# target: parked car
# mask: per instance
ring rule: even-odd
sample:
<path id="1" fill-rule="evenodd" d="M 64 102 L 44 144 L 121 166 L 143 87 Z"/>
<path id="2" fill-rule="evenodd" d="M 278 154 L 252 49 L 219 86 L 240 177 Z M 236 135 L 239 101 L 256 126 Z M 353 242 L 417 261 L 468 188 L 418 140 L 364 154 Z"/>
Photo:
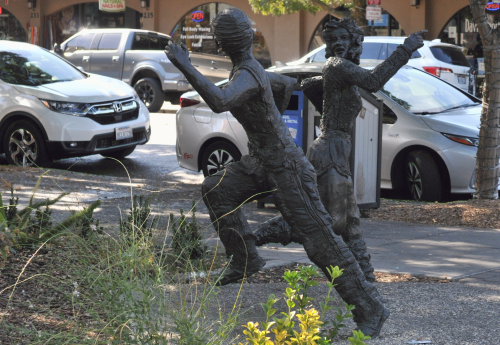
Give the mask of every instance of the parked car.
<path id="1" fill-rule="evenodd" d="M 469 61 L 459 46 L 443 43 L 438 39 L 430 41 L 424 41 L 424 46 L 415 51 L 412 56 L 407 65 L 420 69 L 439 77 L 456 86 L 470 93 L 473 93 L 474 78 Z M 371 59 L 384 60 L 391 55 L 398 45 L 404 42 L 405 37 L 381 36 L 369 36 L 364 38 L 362 55 L 360 59 Z M 319 62 L 325 62 L 325 44 L 291 64 L 297 64 Z"/>
<path id="2" fill-rule="evenodd" d="M 151 112 L 156 112 L 160 110 L 165 100 L 178 105 L 180 94 L 192 89 L 182 73 L 169 61 L 164 52 L 165 47 L 172 38 L 167 35 L 151 31 L 130 29 L 90 29 L 79 32 L 62 43 L 58 51 L 64 58 L 88 72 L 103 75 L 121 80 L 134 87 L 139 96 Z M 190 55 L 192 64 L 203 74 L 213 82 L 218 82 L 228 77 L 232 67 L 231 61 L 223 56 L 196 53 Z"/>
<path id="3" fill-rule="evenodd" d="M 42 48 L 30 44 L 10 41 L 0 41 L 0 154 L 4 153 L 9 164 L 21 166 L 48 166 L 53 159 L 84 156 L 98 153 L 104 156 L 122 158 L 132 153 L 137 145 L 145 144 L 149 140 L 151 131 L 148 111 L 133 88 L 119 80 L 83 72 L 60 57 Z"/>
<path id="4" fill-rule="evenodd" d="M 446 193 L 474 193 L 474 175 L 481 109 L 481 101 L 475 97 L 433 75 L 405 65 L 379 92 L 373 94 L 383 101 L 382 159 L 381 164 L 381 188 L 406 191 L 414 200 L 438 201 Z M 242 127 L 229 112 L 217 114 L 212 112 L 196 92 L 188 92 L 181 97 L 181 109 L 177 112 L 177 158 L 180 166 L 195 171 L 202 170 L 205 175 L 211 174 L 221 169 L 230 162 L 236 160 L 248 153 L 247 143 L 248 139 Z M 300 79 L 322 74 L 323 62 L 304 63 L 272 68 L 267 70 L 284 74 Z M 368 69 L 379 63 L 372 60 L 362 60 L 362 65 Z"/>

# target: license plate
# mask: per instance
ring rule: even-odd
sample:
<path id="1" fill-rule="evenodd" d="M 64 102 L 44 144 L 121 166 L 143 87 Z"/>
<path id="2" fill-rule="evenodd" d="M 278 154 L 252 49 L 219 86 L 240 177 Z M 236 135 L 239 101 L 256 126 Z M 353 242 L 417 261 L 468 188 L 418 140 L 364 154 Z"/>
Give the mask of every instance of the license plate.
<path id="1" fill-rule="evenodd" d="M 466 76 L 458 76 L 458 83 L 462 84 L 466 84 Z"/>
<path id="2" fill-rule="evenodd" d="M 115 128 L 116 138 L 117 141 L 120 140 L 131 138 L 133 137 L 133 133 L 131 125 L 127 127 L 125 127 Z"/>

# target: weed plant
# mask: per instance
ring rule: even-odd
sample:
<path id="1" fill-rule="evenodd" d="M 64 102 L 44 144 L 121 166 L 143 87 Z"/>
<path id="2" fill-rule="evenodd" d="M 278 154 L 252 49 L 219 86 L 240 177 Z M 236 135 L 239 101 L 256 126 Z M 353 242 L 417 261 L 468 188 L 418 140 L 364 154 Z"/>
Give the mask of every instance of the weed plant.
<path id="1" fill-rule="evenodd" d="M 32 197 L 28 206 L 20 211 L 12 193 L 8 208 L 0 205 L 0 210 L 8 210 L 0 216 L 1 227 L 16 227 L 20 232 L 10 231 L 9 248 L 18 248 L 21 239 L 31 238 L 29 258 L 18 274 L 14 284 L 0 289 L 0 299 L 7 294 L 6 303 L 0 302 L 5 309 L 0 310 L 0 328 L 19 344 L 162 344 L 217 345 L 231 340 L 229 336 L 237 323 L 237 308 L 227 316 L 208 316 L 209 307 L 217 301 L 218 288 L 208 279 L 186 283 L 185 274 L 173 274 L 165 250 L 157 251 L 151 239 L 156 220 L 151 215 L 150 199 L 146 197 L 133 197 L 131 210 L 126 219 L 119 224 L 120 236 L 112 236 L 95 232 L 93 226 L 98 227 L 98 220 L 93 219 L 93 210 L 98 206 L 98 202 L 71 216 L 66 220 L 55 225 L 49 207 L 63 196 L 40 203 L 34 203 Z M 21 301 L 16 308 L 27 308 L 37 315 L 43 315 L 45 328 L 36 323 L 22 324 L 8 322 L 8 311 L 14 312 L 14 301 Z M 46 264 L 43 271 L 30 275 L 27 269 L 53 238 L 56 233 L 59 239 L 51 248 L 51 262 Z M 30 285 L 37 291 L 57 297 L 33 300 L 23 302 L 24 291 Z M 195 217 L 188 225 L 190 229 L 199 230 Z M 26 208 L 36 212 L 34 218 L 28 221 Z M 75 224 L 75 231 L 70 231 L 69 224 Z M 20 235 L 29 226 L 32 230 Z M 184 220 L 173 223 L 184 224 Z"/>
<path id="2" fill-rule="evenodd" d="M 207 247 L 201 243 L 201 235 L 200 233 L 201 227 L 198 223 L 196 217 L 196 204 L 193 200 L 191 211 L 191 219 L 188 223 L 183 209 L 180 210 L 180 217 L 175 221 L 173 213 L 170 213 L 170 222 L 172 237 L 171 247 L 175 256 L 185 261 L 190 260 L 201 260 L 206 253 Z"/>
<path id="3" fill-rule="evenodd" d="M 327 268 L 332 279 L 328 284 L 328 292 L 324 303 L 320 303 L 321 309 L 321 314 L 309 305 L 314 299 L 308 295 L 308 288 L 319 284 L 313 278 L 320 275 L 317 267 L 307 266 L 300 268 L 299 272 L 287 270 L 283 276 L 289 285 L 284 293 L 287 311 L 282 313 L 282 318 L 273 317 L 278 309 L 272 308 L 278 300 L 273 293 L 269 297 L 267 303 L 261 304 L 266 315 L 266 320 L 263 324 L 261 330 L 258 323 L 248 322 L 243 333 L 247 336 L 245 345 L 308 345 L 312 344 L 323 345 L 330 345 L 340 329 L 346 327 L 345 320 L 353 317 L 352 310 L 356 307 L 344 303 L 346 309 L 344 313 L 340 308 L 335 307 L 336 311 L 335 318 L 326 323 L 323 321 L 327 311 L 333 309 L 329 304 L 333 299 L 330 295 L 335 285 L 333 281 L 343 273 L 338 267 Z M 351 345 L 363 345 L 365 340 L 371 338 L 354 329 L 353 336 L 348 338 Z M 332 327 L 320 328 L 330 322 Z M 299 322 L 297 331 L 295 319 Z M 272 333 L 273 339 L 269 337 Z"/>

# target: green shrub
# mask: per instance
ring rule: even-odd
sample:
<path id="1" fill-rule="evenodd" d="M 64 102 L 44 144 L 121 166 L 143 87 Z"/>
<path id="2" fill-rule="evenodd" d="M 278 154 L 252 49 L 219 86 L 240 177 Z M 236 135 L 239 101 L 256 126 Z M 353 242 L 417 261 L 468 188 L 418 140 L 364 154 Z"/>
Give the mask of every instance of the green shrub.
<path id="1" fill-rule="evenodd" d="M 172 233 L 173 232 L 171 246 L 175 256 L 184 260 L 194 260 L 203 258 L 207 250 L 206 246 L 201 243 L 201 236 L 200 232 L 201 228 L 197 221 L 195 213 L 196 211 L 195 202 L 193 201 L 191 212 L 191 221 L 188 223 L 183 209 L 179 210 L 181 214 L 178 220 L 174 220 L 174 215 L 170 212 L 170 225 Z"/>
<path id="2" fill-rule="evenodd" d="M 38 189 L 41 182 L 41 176 L 35 186 L 28 204 L 25 208 L 19 211 L 18 206 L 19 198 L 14 195 L 14 186 L 11 184 L 11 195 L 8 206 L 4 207 L 1 192 L 0 195 L 0 250 L 4 262 L 10 253 L 15 253 L 21 249 L 26 248 L 34 248 L 60 234 L 82 218 L 88 217 L 100 204 L 100 201 L 96 201 L 84 210 L 74 214 L 56 225 L 52 223 L 50 206 L 56 203 L 69 193 L 63 193 L 53 199 L 49 199 L 39 202 L 34 202 L 35 193 Z M 34 210 L 35 214 L 34 217 L 31 216 Z"/>
<path id="3" fill-rule="evenodd" d="M 138 196 L 134 195 L 132 201 L 132 206 L 126 220 L 120 219 L 120 232 L 129 244 L 132 244 L 141 241 L 151 242 L 152 238 L 152 230 L 159 220 L 151 216 L 150 200 L 152 196 L 144 196 L 142 195 Z"/>
<path id="4" fill-rule="evenodd" d="M 333 328 L 320 329 L 324 324 L 323 319 L 327 311 L 333 309 L 329 304 L 334 298 L 329 296 L 334 287 L 333 281 L 343 273 L 337 266 L 328 268 L 332 281 L 327 283 L 329 288 L 325 303 L 321 303 L 321 316 L 315 308 L 306 309 L 314 299 L 307 294 L 309 288 L 319 284 L 313 278 L 320 275 L 317 267 L 308 266 L 299 268 L 299 272 L 287 270 L 283 276 L 289 286 L 284 293 L 286 304 L 288 308 L 287 312 L 282 312 L 283 318 L 273 317 L 277 310 L 273 306 L 278 300 L 274 295 L 270 295 L 267 302 L 261 304 L 266 315 L 266 320 L 263 324 L 261 331 L 258 323 L 250 322 L 243 326 L 247 329 L 242 332 L 247 336 L 247 345 L 309 345 L 313 344 L 324 345 L 332 345 L 332 339 L 337 335 L 340 328 L 345 327 L 343 322 L 347 319 L 353 317 L 351 311 L 356 307 L 345 304 L 347 312 L 343 313 L 338 307 L 334 320 L 331 321 Z M 361 332 L 353 330 L 353 337 L 348 338 L 352 345 L 364 345 L 363 340 L 371 339 Z M 300 332 L 296 330 L 294 318 L 300 321 L 298 325 Z M 269 336 L 272 332 L 274 341 Z M 272 316 L 273 321 L 269 321 Z"/>

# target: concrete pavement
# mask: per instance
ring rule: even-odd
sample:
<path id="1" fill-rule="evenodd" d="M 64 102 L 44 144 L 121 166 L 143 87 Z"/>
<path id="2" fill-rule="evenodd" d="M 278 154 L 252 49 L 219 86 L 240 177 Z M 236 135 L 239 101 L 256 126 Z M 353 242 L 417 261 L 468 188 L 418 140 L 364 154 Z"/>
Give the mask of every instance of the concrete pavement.
<path id="1" fill-rule="evenodd" d="M 464 279 L 477 280 L 500 283 L 500 229 L 483 229 L 431 226 L 401 222 L 362 219 L 362 227 L 375 270 L 380 272 L 406 274 L 458 280 Z M 301 245 L 293 244 L 286 247 L 276 244 L 270 244 L 258 249 L 267 262 L 266 268 L 289 264 L 294 262 L 311 264 Z"/>

